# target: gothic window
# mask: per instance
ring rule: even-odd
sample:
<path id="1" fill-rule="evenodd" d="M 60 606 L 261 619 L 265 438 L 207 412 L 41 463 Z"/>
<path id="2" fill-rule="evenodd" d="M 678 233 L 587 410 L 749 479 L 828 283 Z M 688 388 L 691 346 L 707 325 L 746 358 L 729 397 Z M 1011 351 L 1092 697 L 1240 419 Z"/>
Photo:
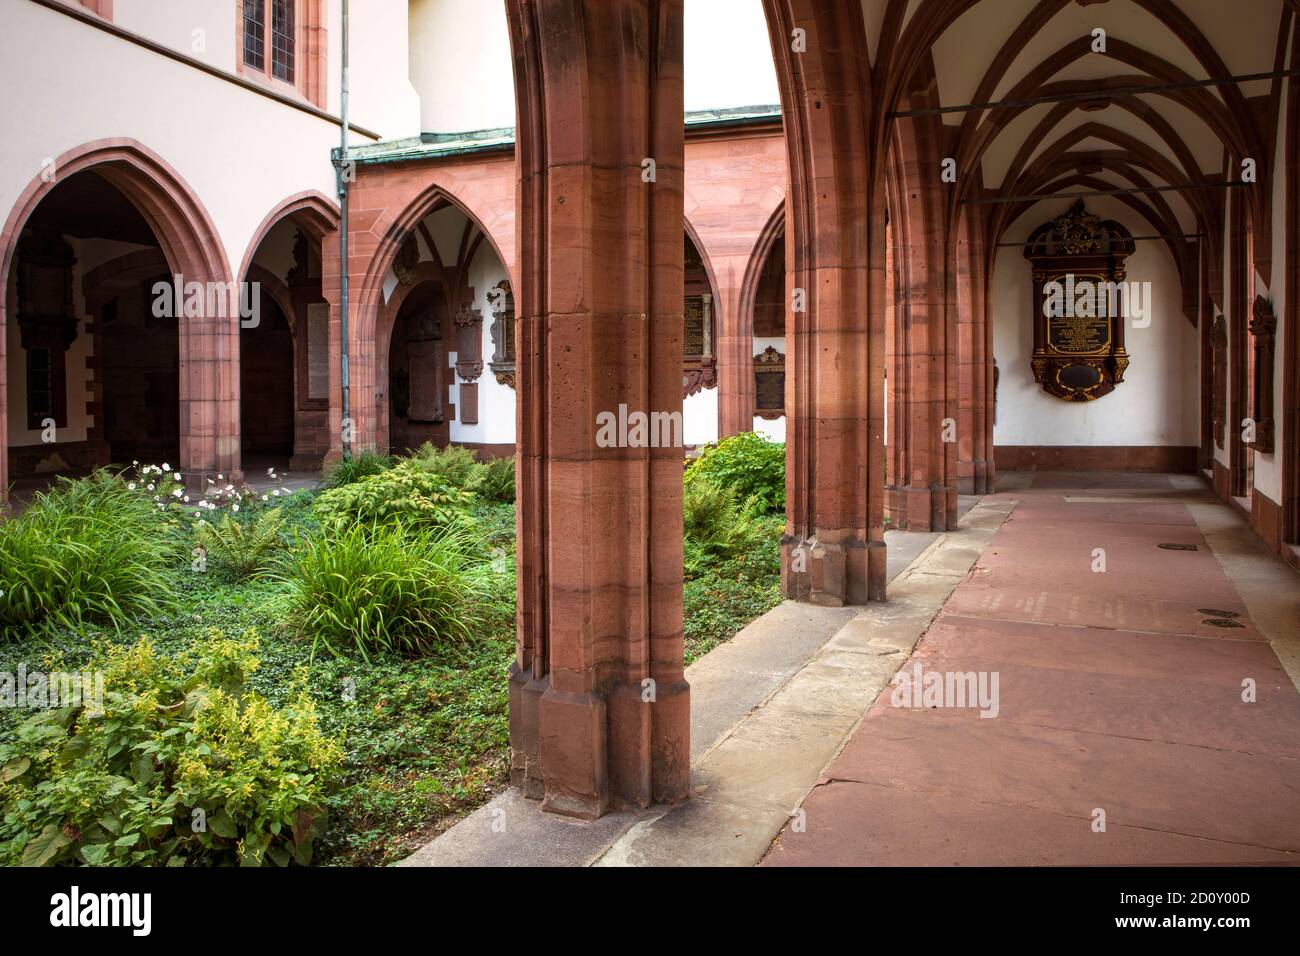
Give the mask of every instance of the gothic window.
<path id="1" fill-rule="evenodd" d="M 242 31 L 242 50 L 243 64 L 250 70 L 262 73 L 293 85 L 296 77 L 296 0 L 243 0 Z"/>

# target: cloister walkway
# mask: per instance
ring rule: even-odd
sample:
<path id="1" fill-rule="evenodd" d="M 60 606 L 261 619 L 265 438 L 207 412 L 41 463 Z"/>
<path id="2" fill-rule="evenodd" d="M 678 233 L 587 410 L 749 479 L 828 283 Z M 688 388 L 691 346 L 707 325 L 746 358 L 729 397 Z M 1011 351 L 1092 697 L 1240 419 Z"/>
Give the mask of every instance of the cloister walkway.
<path id="1" fill-rule="evenodd" d="M 983 675 L 990 692 L 997 675 L 996 716 L 981 717 L 978 707 L 906 707 L 887 685 L 763 859 L 764 865 L 1300 864 L 1300 700 L 1296 648 L 1300 641 L 1300 578 L 1257 546 L 1238 517 L 1212 497 L 1197 477 L 1130 474 L 1005 475 L 1020 485 L 984 499 L 1016 502 L 1009 516 L 917 645 L 902 671 Z"/>

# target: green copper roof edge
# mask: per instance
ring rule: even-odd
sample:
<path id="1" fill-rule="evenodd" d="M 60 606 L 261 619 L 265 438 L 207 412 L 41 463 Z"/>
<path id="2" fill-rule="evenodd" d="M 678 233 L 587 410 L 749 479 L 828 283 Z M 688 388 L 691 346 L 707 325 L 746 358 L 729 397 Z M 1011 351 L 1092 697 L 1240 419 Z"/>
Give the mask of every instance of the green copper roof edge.
<path id="1" fill-rule="evenodd" d="M 467 155 L 512 151 L 514 147 L 514 129 L 508 127 L 459 133 L 424 133 L 419 136 L 378 142 L 353 148 L 349 156 L 359 165 L 417 161 Z M 692 111 L 685 115 L 685 126 L 689 129 L 717 129 L 767 124 L 781 121 L 780 107 L 765 105 L 717 110 Z"/>

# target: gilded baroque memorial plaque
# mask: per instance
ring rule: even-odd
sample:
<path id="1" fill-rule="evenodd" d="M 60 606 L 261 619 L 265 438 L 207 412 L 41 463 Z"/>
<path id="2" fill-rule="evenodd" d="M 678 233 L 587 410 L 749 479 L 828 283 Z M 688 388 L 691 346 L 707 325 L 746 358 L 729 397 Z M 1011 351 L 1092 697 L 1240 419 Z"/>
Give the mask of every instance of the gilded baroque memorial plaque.
<path id="1" fill-rule="evenodd" d="M 1080 199 L 1063 215 L 1037 228 L 1026 243 L 1025 256 L 1032 262 L 1034 332 L 1031 364 L 1035 380 L 1050 394 L 1067 401 L 1092 401 L 1104 396 L 1122 382 L 1129 362 L 1124 340 L 1127 293 L 1125 260 L 1134 250 L 1133 238 L 1122 225 L 1089 213 Z"/>

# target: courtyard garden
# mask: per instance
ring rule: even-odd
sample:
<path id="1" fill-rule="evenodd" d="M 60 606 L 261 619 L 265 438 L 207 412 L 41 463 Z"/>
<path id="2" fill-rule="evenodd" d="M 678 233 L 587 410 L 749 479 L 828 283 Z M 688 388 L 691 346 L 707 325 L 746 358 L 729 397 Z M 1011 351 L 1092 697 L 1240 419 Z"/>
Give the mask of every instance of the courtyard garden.
<path id="1" fill-rule="evenodd" d="M 334 467 L 314 490 L 253 490 L 217 479 L 196 493 L 166 464 L 138 464 L 57 483 L 0 526 L 0 865 L 383 865 L 397 861 L 505 786 L 508 774 L 506 671 L 515 647 L 515 496 L 513 460 L 477 461 L 469 450 L 425 447 L 400 457 L 363 453 Z M 747 433 L 707 448 L 687 466 L 684 482 L 686 656 L 688 665 L 779 602 L 779 542 L 784 518 L 784 447 Z"/>

